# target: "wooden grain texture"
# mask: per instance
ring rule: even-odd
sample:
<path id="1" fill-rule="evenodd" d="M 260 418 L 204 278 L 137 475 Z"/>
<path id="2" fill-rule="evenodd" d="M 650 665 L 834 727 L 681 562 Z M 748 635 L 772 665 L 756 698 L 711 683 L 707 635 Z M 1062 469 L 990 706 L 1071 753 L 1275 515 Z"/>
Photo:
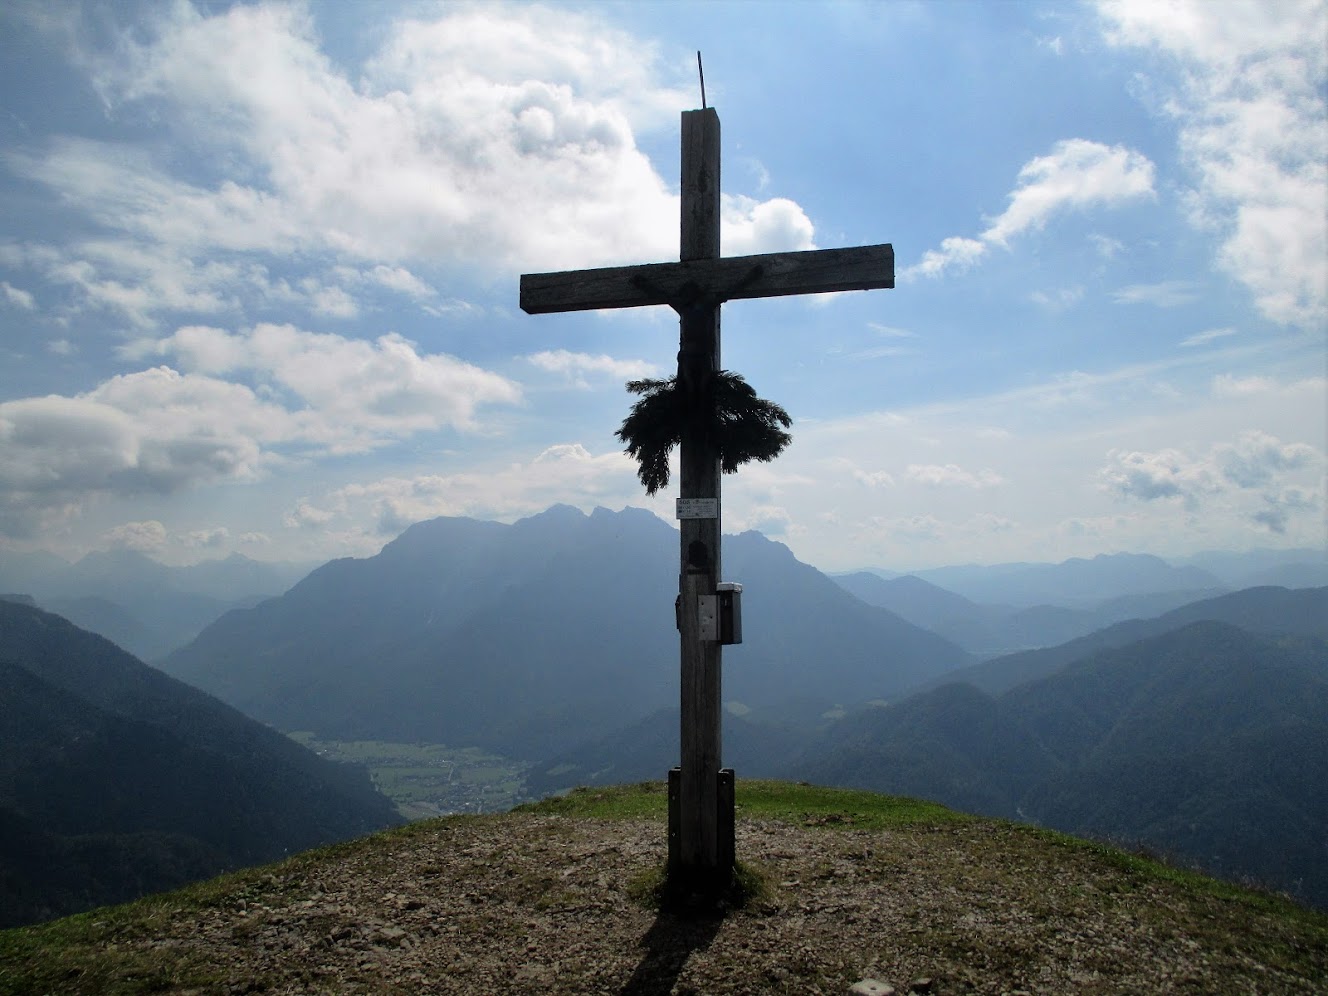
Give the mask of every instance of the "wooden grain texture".
<path id="1" fill-rule="evenodd" d="M 891 243 L 870 246 L 755 255 L 522 275 L 520 287 L 520 307 L 529 314 L 666 305 L 716 304 L 733 300 L 894 287 L 894 255 Z"/>
<path id="2" fill-rule="evenodd" d="M 680 717 L 679 856 L 682 875 L 698 883 L 727 877 L 730 867 L 720 867 L 718 773 L 721 766 L 722 646 L 701 633 L 698 609 L 700 598 L 715 593 L 721 565 L 721 473 L 719 455 L 710 439 L 694 424 L 683 431 L 679 456 L 679 497 L 716 499 L 716 517 L 680 521 L 680 593 L 682 600 L 680 643 Z M 710 109 L 682 114 L 681 210 L 680 253 L 687 267 L 715 263 L 720 249 L 719 178 L 720 123 L 716 111 Z M 680 385 L 700 383 L 720 368 L 720 304 L 705 302 L 681 311 L 678 375 Z"/>
<path id="3" fill-rule="evenodd" d="M 711 108 L 685 112 L 681 116 L 680 261 L 711 260 L 720 256 L 721 129 L 717 112 Z"/>
<path id="4" fill-rule="evenodd" d="M 891 244 L 725 258 L 720 256 L 720 121 L 714 109 L 683 112 L 681 130 L 680 262 L 521 275 L 520 308 L 531 314 L 667 305 L 677 309 L 681 320 L 677 380 L 680 390 L 692 392 L 698 405 L 706 395 L 703 387 L 720 365 L 721 304 L 733 300 L 894 287 L 894 256 Z M 722 774 L 722 644 L 700 632 L 699 600 L 713 595 L 722 577 L 720 455 L 701 427 L 705 420 L 694 420 L 682 433 L 679 458 L 679 497 L 716 500 L 716 517 L 680 521 L 679 627 L 680 649 L 680 766 L 670 776 L 669 871 L 703 888 L 726 886 L 733 866 L 733 772 Z"/>

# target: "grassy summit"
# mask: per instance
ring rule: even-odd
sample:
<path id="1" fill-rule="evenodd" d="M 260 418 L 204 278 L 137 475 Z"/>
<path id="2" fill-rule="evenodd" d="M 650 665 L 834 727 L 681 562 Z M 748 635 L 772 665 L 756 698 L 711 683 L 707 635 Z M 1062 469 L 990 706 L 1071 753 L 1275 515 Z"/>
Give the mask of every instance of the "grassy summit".
<path id="1" fill-rule="evenodd" d="M 665 792 L 659 783 L 580 791 L 500 815 L 431 819 L 188 888 L 46 924 L 0 933 L 0 993 L 493 993 L 843 993 L 864 977 L 928 993 L 1316 993 L 1328 979 L 1328 917 L 1268 894 L 1238 888 L 1105 847 L 1030 828 L 968 816 L 915 800 L 800 785 L 738 781 L 738 854 L 766 885 L 762 900 L 722 917 L 682 918 L 648 908 L 638 886 L 664 861 Z"/>

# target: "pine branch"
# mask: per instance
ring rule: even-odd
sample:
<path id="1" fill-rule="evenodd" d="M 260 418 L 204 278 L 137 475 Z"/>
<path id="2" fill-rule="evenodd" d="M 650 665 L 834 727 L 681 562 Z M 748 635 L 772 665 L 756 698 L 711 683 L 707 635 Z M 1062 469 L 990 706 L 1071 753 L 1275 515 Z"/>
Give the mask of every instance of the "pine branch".
<path id="1" fill-rule="evenodd" d="M 626 444 L 625 452 L 639 462 L 638 476 L 650 496 L 669 484 L 668 457 L 674 447 L 680 445 L 687 421 L 700 417 L 702 430 L 719 453 L 723 473 L 732 473 L 751 460 L 766 462 L 774 459 L 792 440 L 787 430 L 792 420 L 782 406 L 758 397 L 752 387 L 738 374 L 719 370 L 707 380 L 706 396 L 699 400 L 700 411 L 691 410 L 674 376 L 664 380 L 646 379 L 628 382 L 627 391 L 641 395 L 615 435 Z"/>

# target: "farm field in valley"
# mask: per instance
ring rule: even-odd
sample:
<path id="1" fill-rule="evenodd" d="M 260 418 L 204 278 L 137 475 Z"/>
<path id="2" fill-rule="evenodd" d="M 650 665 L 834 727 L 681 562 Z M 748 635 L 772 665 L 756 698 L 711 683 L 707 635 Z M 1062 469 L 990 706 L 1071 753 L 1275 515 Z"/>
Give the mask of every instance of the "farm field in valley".
<path id="1" fill-rule="evenodd" d="M 442 744 L 320 740 L 308 731 L 288 734 L 298 742 L 328 759 L 362 764 L 368 769 L 376 787 L 394 803 L 404 818 L 416 820 L 457 813 L 503 812 L 526 800 L 524 793 L 524 774 L 529 765 L 474 747 L 454 747 Z"/>

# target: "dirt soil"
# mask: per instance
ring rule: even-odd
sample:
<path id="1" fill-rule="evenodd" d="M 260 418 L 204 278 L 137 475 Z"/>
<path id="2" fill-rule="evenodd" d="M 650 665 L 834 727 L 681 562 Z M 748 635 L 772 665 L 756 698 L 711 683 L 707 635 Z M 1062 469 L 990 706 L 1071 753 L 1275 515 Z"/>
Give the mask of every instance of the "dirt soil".
<path id="1" fill-rule="evenodd" d="M 898 831 L 838 829 L 745 819 L 738 828 L 738 857 L 761 871 L 772 885 L 770 899 L 722 916 L 683 918 L 654 912 L 628 891 L 664 862 L 663 826 L 657 821 L 605 821 L 536 814 L 443 821 L 368 848 L 351 848 L 322 864 L 293 862 L 212 908 L 168 908 L 148 928 L 109 941 L 207 968 L 218 983 L 174 992 L 500 994 L 504 993 L 629 994 L 849 993 L 854 985 L 876 979 L 880 992 L 1015 994 L 1308 994 L 1328 992 L 1328 952 L 1304 950 L 1316 935 L 1274 913 L 1152 879 L 1084 848 L 1054 845 L 1020 827 L 982 822 Z"/>

